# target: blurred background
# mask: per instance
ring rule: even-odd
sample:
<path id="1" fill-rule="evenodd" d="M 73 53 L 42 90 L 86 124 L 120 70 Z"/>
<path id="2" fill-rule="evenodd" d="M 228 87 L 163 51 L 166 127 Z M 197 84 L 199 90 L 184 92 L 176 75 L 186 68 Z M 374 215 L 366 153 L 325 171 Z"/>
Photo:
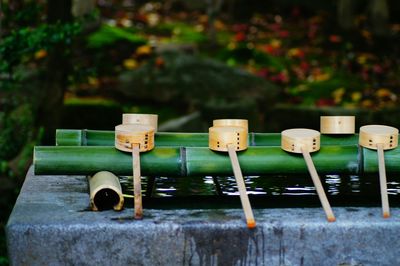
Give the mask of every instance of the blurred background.
<path id="1" fill-rule="evenodd" d="M 357 124 L 380 123 L 400 127 L 399 95 L 400 91 L 400 15 L 400 2 L 392 0 L 331 0 L 327 1 L 273 0 L 260 1 L 252 0 L 169 0 L 163 1 L 117 0 L 15 0 L 11 1 L 1 0 L 0 15 L 0 265 L 8 265 L 4 232 L 4 227 L 31 161 L 33 145 L 54 145 L 55 128 L 112 129 L 121 122 L 121 113 L 158 113 L 161 131 L 184 131 L 205 132 L 214 118 L 249 118 L 250 131 L 277 132 L 287 128 L 304 127 L 319 129 L 319 115 L 357 115 Z"/>

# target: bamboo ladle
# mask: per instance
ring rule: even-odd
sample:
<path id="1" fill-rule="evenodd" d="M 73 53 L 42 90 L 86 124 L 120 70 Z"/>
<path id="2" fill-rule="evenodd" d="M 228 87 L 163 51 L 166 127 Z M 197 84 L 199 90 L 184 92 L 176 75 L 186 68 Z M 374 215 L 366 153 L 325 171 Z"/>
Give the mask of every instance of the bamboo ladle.
<path id="1" fill-rule="evenodd" d="M 158 115 L 154 114 L 145 114 L 129 113 L 125 113 L 124 115 L 123 113 L 122 124 L 124 124 L 145 125 L 153 127 L 155 132 L 157 132 L 158 128 Z"/>
<path id="2" fill-rule="evenodd" d="M 313 182 L 317 193 L 328 220 L 330 222 L 334 222 L 336 219 L 334 215 L 326 195 L 315 167 L 309 152 L 317 152 L 320 148 L 320 133 L 316 130 L 297 128 L 299 129 L 290 129 L 286 130 L 281 133 L 281 148 L 286 151 L 292 153 L 302 153 Z"/>
<path id="3" fill-rule="evenodd" d="M 248 228 L 251 229 L 255 228 L 256 224 L 253 213 L 247 193 L 243 177 L 237 155 L 235 151 L 241 151 L 247 149 L 247 138 L 248 134 L 247 129 L 243 127 L 223 126 L 217 127 L 209 127 L 209 148 L 212 150 L 222 152 L 228 152 L 239 192 L 241 201 L 245 216 Z"/>
<path id="4" fill-rule="evenodd" d="M 381 125 L 367 125 L 360 128 L 359 138 L 359 142 L 360 146 L 370 149 L 377 150 L 378 156 L 379 175 L 382 207 L 383 217 L 388 218 L 390 217 L 389 200 L 388 202 L 387 186 L 385 165 L 384 154 L 384 150 L 388 150 L 396 148 L 398 145 L 398 129 L 393 127 Z"/>
<path id="5" fill-rule="evenodd" d="M 236 127 L 242 127 L 246 129 L 247 132 L 248 130 L 248 120 L 246 119 L 217 119 L 213 120 L 213 127 L 223 127 L 223 126 L 227 127 L 231 126 Z M 220 186 L 217 179 L 213 177 L 213 180 L 215 184 L 217 191 L 219 191 L 219 193 L 222 193 Z"/>
<path id="6" fill-rule="evenodd" d="M 154 148 L 154 127 L 143 125 L 128 124 L 124 125 L 119 125 L 115 127 L 115 147 L 119 150 L 132 153 L 133 180 L 134 196 L 134 219 L 142 219 L 143 215 L 142 198 L 141 185 L 140 156 L 140 152 L 145 152 L 150 150 Z"/>
<path id="7" fill-rule="evenodd" d="M 248 120 L 246 119 L 215 119 L 217 120 L 213 120 L 213 126 L 216 127 L 225 126 L 242 127 L 246 129 L 247 132 L 248 130 Z"/>
<path id="8" fill-rule="evenodd" d="M 321 134 L 354 134 L 355 132 L 355 117 L 353 116 L 321 116 L 320 119 L 320 130 Z"/>

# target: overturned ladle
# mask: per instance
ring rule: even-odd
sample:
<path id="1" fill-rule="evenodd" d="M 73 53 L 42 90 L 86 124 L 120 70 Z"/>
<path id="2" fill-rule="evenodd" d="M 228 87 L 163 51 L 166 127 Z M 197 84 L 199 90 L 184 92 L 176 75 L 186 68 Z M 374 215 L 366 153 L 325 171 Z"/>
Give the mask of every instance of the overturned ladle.
<path id="1" fill-rule="evenodd" d="M 229 126 L 238 127 L 242 127 L 246 129 L 247 132 L 248 130 L 248 120 L 246 119 L 217 119 L 213 120 L 213 125 L 214 127 Z"/>
<path id="2" fill-rule="evenodd" d="M 153 127 L 155 132 L 157 132 L 158 126 L 158 115 L 154 114 L 147 114 L 129 113 L 124 113 L 123 116 L 122 120 L 122 124 L 130 124 L 141 125 L 145 125 Z"/>
<path id="3" fill-rule="evenodd" d="M 320 119 L 320 130 L 321 134 L 354 134 L 355 132 L 355 116 L 321 116 Z"/>

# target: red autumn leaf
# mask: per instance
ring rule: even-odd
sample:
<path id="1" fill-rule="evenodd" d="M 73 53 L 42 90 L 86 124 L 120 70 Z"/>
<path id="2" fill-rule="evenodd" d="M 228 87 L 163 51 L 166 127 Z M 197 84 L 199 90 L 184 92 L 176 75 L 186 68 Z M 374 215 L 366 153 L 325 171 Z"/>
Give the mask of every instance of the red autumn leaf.
<path id="1" fill-rule="evenodd" d="M 285 38 L 289 37 L 290 34 L 289 31 L 285 30 L 281 30 L 280 32 L 279 30 L 279 35 L 281 38 Z"/>
<path id="2" fill-rule="evenodd" d="M 237 34 L 236 32 L 235 39 L 237 42 L 241 42 L 246 40 L 246 34 L 243 32 L 238 32 Z"/>
<path id="3" fill-rule="evenodd" d="M 265 78 L 268 76 L 269 72 L 269 70 L 265 68 L 261 68 L 263 69 L 259 69 L 257 73 L 255 74 L 260 77 Z"/>
<path id="4" fill-rule="evenodd" d="M 321 98 L 316 101 L 315 105 L 319 107 L 328 106 L 334 106 L 335 104 L 335 103 L 333 99 L 325 98 Z"/>
<path id="5" fill-rule="evenodd" d="M 273 24 L 269 24 L 268 27 L 270 30 L 276 32 L 280 30 L 281 28 L 281 24 L 275 23 L 271 23 Z"/>
<path id="6" fill-rule="evenodd" d="M 288 83 L 289 81 L 289 77 L 286 72 L 283 71 L 279 73 L 278 74 L 271 77 L 270 80 L 277 83 Z"/>
<path id="7" fill-rule="evenodd" d="M 267 54 L 274 54 L 276 50 L 271 44 L 267 44 L 269 45 L 265 45 L 264 49 Z"/>
<path id="8" fill-rule="evenodd" d="M 163 58 L 161 57 L 157 57 L 155 61 L 155 64 L 157 68 L 162 68 L 165 64 L 165 62 Z"/>
<path id="9" fill-rule="evenodd" d="M 329 41 L 333 43 L 340 43 L 342 40 L 341 36 L 337 35 L 330 35 L 329 37 Z"/>
<path id="10" fill-rule="evenodd" d="M 307 35 L 309 39 L 315 39 L 317 35 L 319 27 L 318 25 L 310 25 L 309 28 Z"/>
<path id="11" fill-rule="evenodd" d="M 378 74 L 382 74 L 383 72 L 384 71 L 382 66 L 377 64 L 373 65 L 373 69 L 372 67 L 374 73 Z"/>
<path id="12" fill-rule="evenodd" d="M 308 62 L 304 61 L 303 60 L 300 64 L 300 68 L 305 72 L 309 70 L 310 68 L 310 66 Z"/>
<path id="13" fill-rule="evenodd" d="M 291 13 L 292 17 L 299 17 L 301 15 L 301 11 L 299 7 L 297 6 L 296 6 L 292 8 Z"/>
<path id="14" fill-rule="evenodd" d="M 232 26 L 232 30 L 235 32 L 242 32 L 247 30 L 248 29 L 248 25 L 244 24 L 236 24 Z"/>

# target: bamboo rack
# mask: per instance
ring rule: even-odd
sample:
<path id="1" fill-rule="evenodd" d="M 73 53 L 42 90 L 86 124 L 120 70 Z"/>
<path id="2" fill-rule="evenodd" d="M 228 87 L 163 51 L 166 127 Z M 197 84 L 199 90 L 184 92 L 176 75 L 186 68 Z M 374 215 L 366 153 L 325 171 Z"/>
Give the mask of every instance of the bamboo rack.
<path id="1" fill-rule="evenodd" d="M 94 146 L 88 147 L 63 147 L 36 146 L 34 150 L 34 165 L 36 174 L 65 174 L 89 175 L 102 170 L 110 171 L 118 175 L 131 175 L 132 169 L 132 157 L 111 147 L 98 147 Z M 143 175 L 183 176 L 232 175 L 229 158 L 222 154 L 211 151 L 206 147 L 157 147 L 152 150 L 141 155 L 141 166 Z M 329 146 L 321 147 L 320 151 L 311 155 L 319 173 L 342 174 L 350 174 L 361 175 L 365 173 L 378 173 L 379 168 L 376 152 L 353 145 L 348 146 Z M 250 147 L 245 151 L 238 152 L 238 156 L 244 176 L 245 175 L 294 174 L 307 174 L 307 168 L 301 155 L 287 153 L 279 147 Z M 400 147 L 385 152 L 386 164 L 386 172 L 391 173 L 400 173 Z"/>
<path id="2" fill-rule="evenodd" d="M 56 132 L 56 142 L 57 146 L 114 146 L 114 131 L 82 130 L 58 129 Z M 171 147 L 177 146 L 180 147 L 208 147 L 208 133 L 182 133 L 160 132 L 155 134 L 155 146 L 158 147 L 162 146 Z M 279 133 L 248 133 L 248 142 L 249 146 L 280 146 L 281 137 Z M 321 145 L 352 145 L 358 143 L 358 134 L 353 135 L 321 135 Z"/>

